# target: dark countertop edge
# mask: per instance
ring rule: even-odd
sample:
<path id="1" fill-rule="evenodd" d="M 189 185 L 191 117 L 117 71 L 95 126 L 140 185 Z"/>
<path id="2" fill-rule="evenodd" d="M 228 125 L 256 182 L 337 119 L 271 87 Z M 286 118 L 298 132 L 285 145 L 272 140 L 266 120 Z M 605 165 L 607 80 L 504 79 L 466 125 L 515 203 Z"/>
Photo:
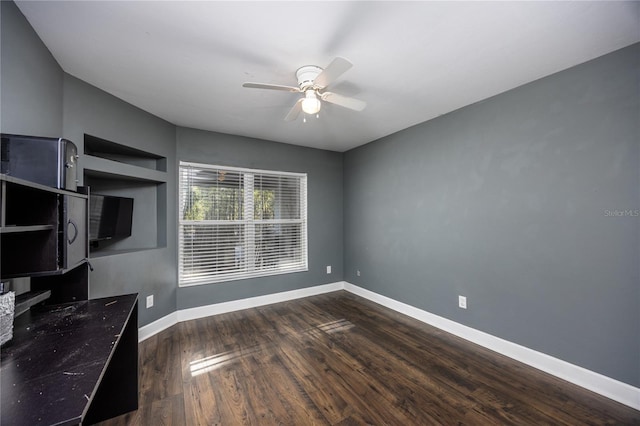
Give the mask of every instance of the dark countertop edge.
<path id="1" fill-rule="evenodd" d="M 94 397 L 110 363 L 115 351 L 118 347 L 125 329 L 131 318 L 133 311 L 137 306 L 138 298 L 137 293 L 131 293 L 122 295 L 100 298 L 94 299 L 90 299 L 89 302 L 100 300 L 105 300 L 105 303 L 109 299 L 115 300 L 117 302 L 119 298 L 122 298 L 128 296 L 135 296 L 126 318 L 111 351 L 102 369 L 95 386 L 94 387 L 84 408 L 80 418 L 80 422 L 84 421 L 90 406 L 93 401 Z M 75 423 L 64 423 L 63 424 L 73 424 Z M 138 328 L 137 324 L 133 325 Z"/>

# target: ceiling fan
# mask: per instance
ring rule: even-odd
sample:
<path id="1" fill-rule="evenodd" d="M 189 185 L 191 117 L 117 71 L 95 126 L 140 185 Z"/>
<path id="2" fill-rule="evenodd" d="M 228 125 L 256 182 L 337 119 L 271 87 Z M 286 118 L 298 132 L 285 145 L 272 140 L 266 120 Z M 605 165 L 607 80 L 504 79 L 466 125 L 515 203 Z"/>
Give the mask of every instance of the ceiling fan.
<path id="1" fill-rule="evenodd" d="M 306 65 L 301 67 L 296 71 L 296 75 L 298 82 L 298 87 L 272 84 L 245 82 L 242 87 L 276 90 L 303 93 L 304 97 L 300 98 L 286 116 L 284 121 L 291 121 L 296 119 L 301 111 L 307 114 L 317 114 L 322 106 L 321 101 L 332 103 L 346 108 L 358 111 L 362 111 L 366 106 L 366 102 L 353 98 L 344 96 L 331 92 L 325 91 L 326 87 L 329 85 L 345 72 L 353 66 L 348 60 L 337 56 L 325 69 L 314 65 Z"/>

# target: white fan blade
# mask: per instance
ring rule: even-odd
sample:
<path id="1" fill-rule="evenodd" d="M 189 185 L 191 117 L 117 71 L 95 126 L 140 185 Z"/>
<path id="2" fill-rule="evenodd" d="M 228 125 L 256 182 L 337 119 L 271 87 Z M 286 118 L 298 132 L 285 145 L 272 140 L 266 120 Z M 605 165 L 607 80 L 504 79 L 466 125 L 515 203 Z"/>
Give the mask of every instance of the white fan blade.
<path id="1" fill-rule="evenodd" d="M 300 89 L 298 87 L 279 85 L 259 83 L 245 82 L 242 87 L 249 88 L 268 89 L 273 90 L 277 90 L 291 92 L 300 92 Z"/>
<path id="2" fill-rule="evenodd" d="M 330 92 L 326 92 L 321 95 L 321 100 L 331 103 L 350 109 L 358 111 L 362 111 L 366 106 L 366 102 L 353 98 L 347 97 Z"/>
<path id="3" fill-rule="evenodd" d="M 304 98 L 300 98 L 294 105 L 287 115 L 284 120 L 287 121 L 292 121 L 296 119 L 302 110 L 302 102 Z"/>
<path id="4" fill-rule="evenodd" d="M 314 81 L 314 85 L 321 89 L 326 87 L 334 81 L 341 75 L 353 66 L 349 61 L 345 59 L 340 57 L 336 57 L 316 78 Z"/>

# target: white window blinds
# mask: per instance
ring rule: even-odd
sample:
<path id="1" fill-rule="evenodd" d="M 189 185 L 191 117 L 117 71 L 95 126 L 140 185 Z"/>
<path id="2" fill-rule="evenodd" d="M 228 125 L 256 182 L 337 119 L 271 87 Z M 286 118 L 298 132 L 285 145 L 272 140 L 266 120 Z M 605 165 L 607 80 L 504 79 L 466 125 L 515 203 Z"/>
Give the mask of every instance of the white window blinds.
<path id="1" fill-rule="evenodd" d="M 179 283 L 183 286 L 209 283 L 308 270 L 307 241 L 306 174 L 221 167 L 180 161 L 179 179 Z"/>

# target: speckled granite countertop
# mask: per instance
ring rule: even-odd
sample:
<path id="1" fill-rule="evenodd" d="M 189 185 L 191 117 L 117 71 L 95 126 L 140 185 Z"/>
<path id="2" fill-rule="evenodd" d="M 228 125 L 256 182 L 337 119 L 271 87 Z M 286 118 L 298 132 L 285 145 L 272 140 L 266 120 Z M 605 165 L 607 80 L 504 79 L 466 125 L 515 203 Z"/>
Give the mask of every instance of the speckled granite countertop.
<path id="1" fill-rule="evenodd" d="M 14 324 L 13 339 L 2 348 L 0 356 L 1 395 L 0 406 L 0 425 L 56 425 L 77 424 L 81 422 L 91 402 L 115 347 L 136 304 L 137 295 L 132 294 L 46 307 L 36 307 L 17 318 Z"/>

